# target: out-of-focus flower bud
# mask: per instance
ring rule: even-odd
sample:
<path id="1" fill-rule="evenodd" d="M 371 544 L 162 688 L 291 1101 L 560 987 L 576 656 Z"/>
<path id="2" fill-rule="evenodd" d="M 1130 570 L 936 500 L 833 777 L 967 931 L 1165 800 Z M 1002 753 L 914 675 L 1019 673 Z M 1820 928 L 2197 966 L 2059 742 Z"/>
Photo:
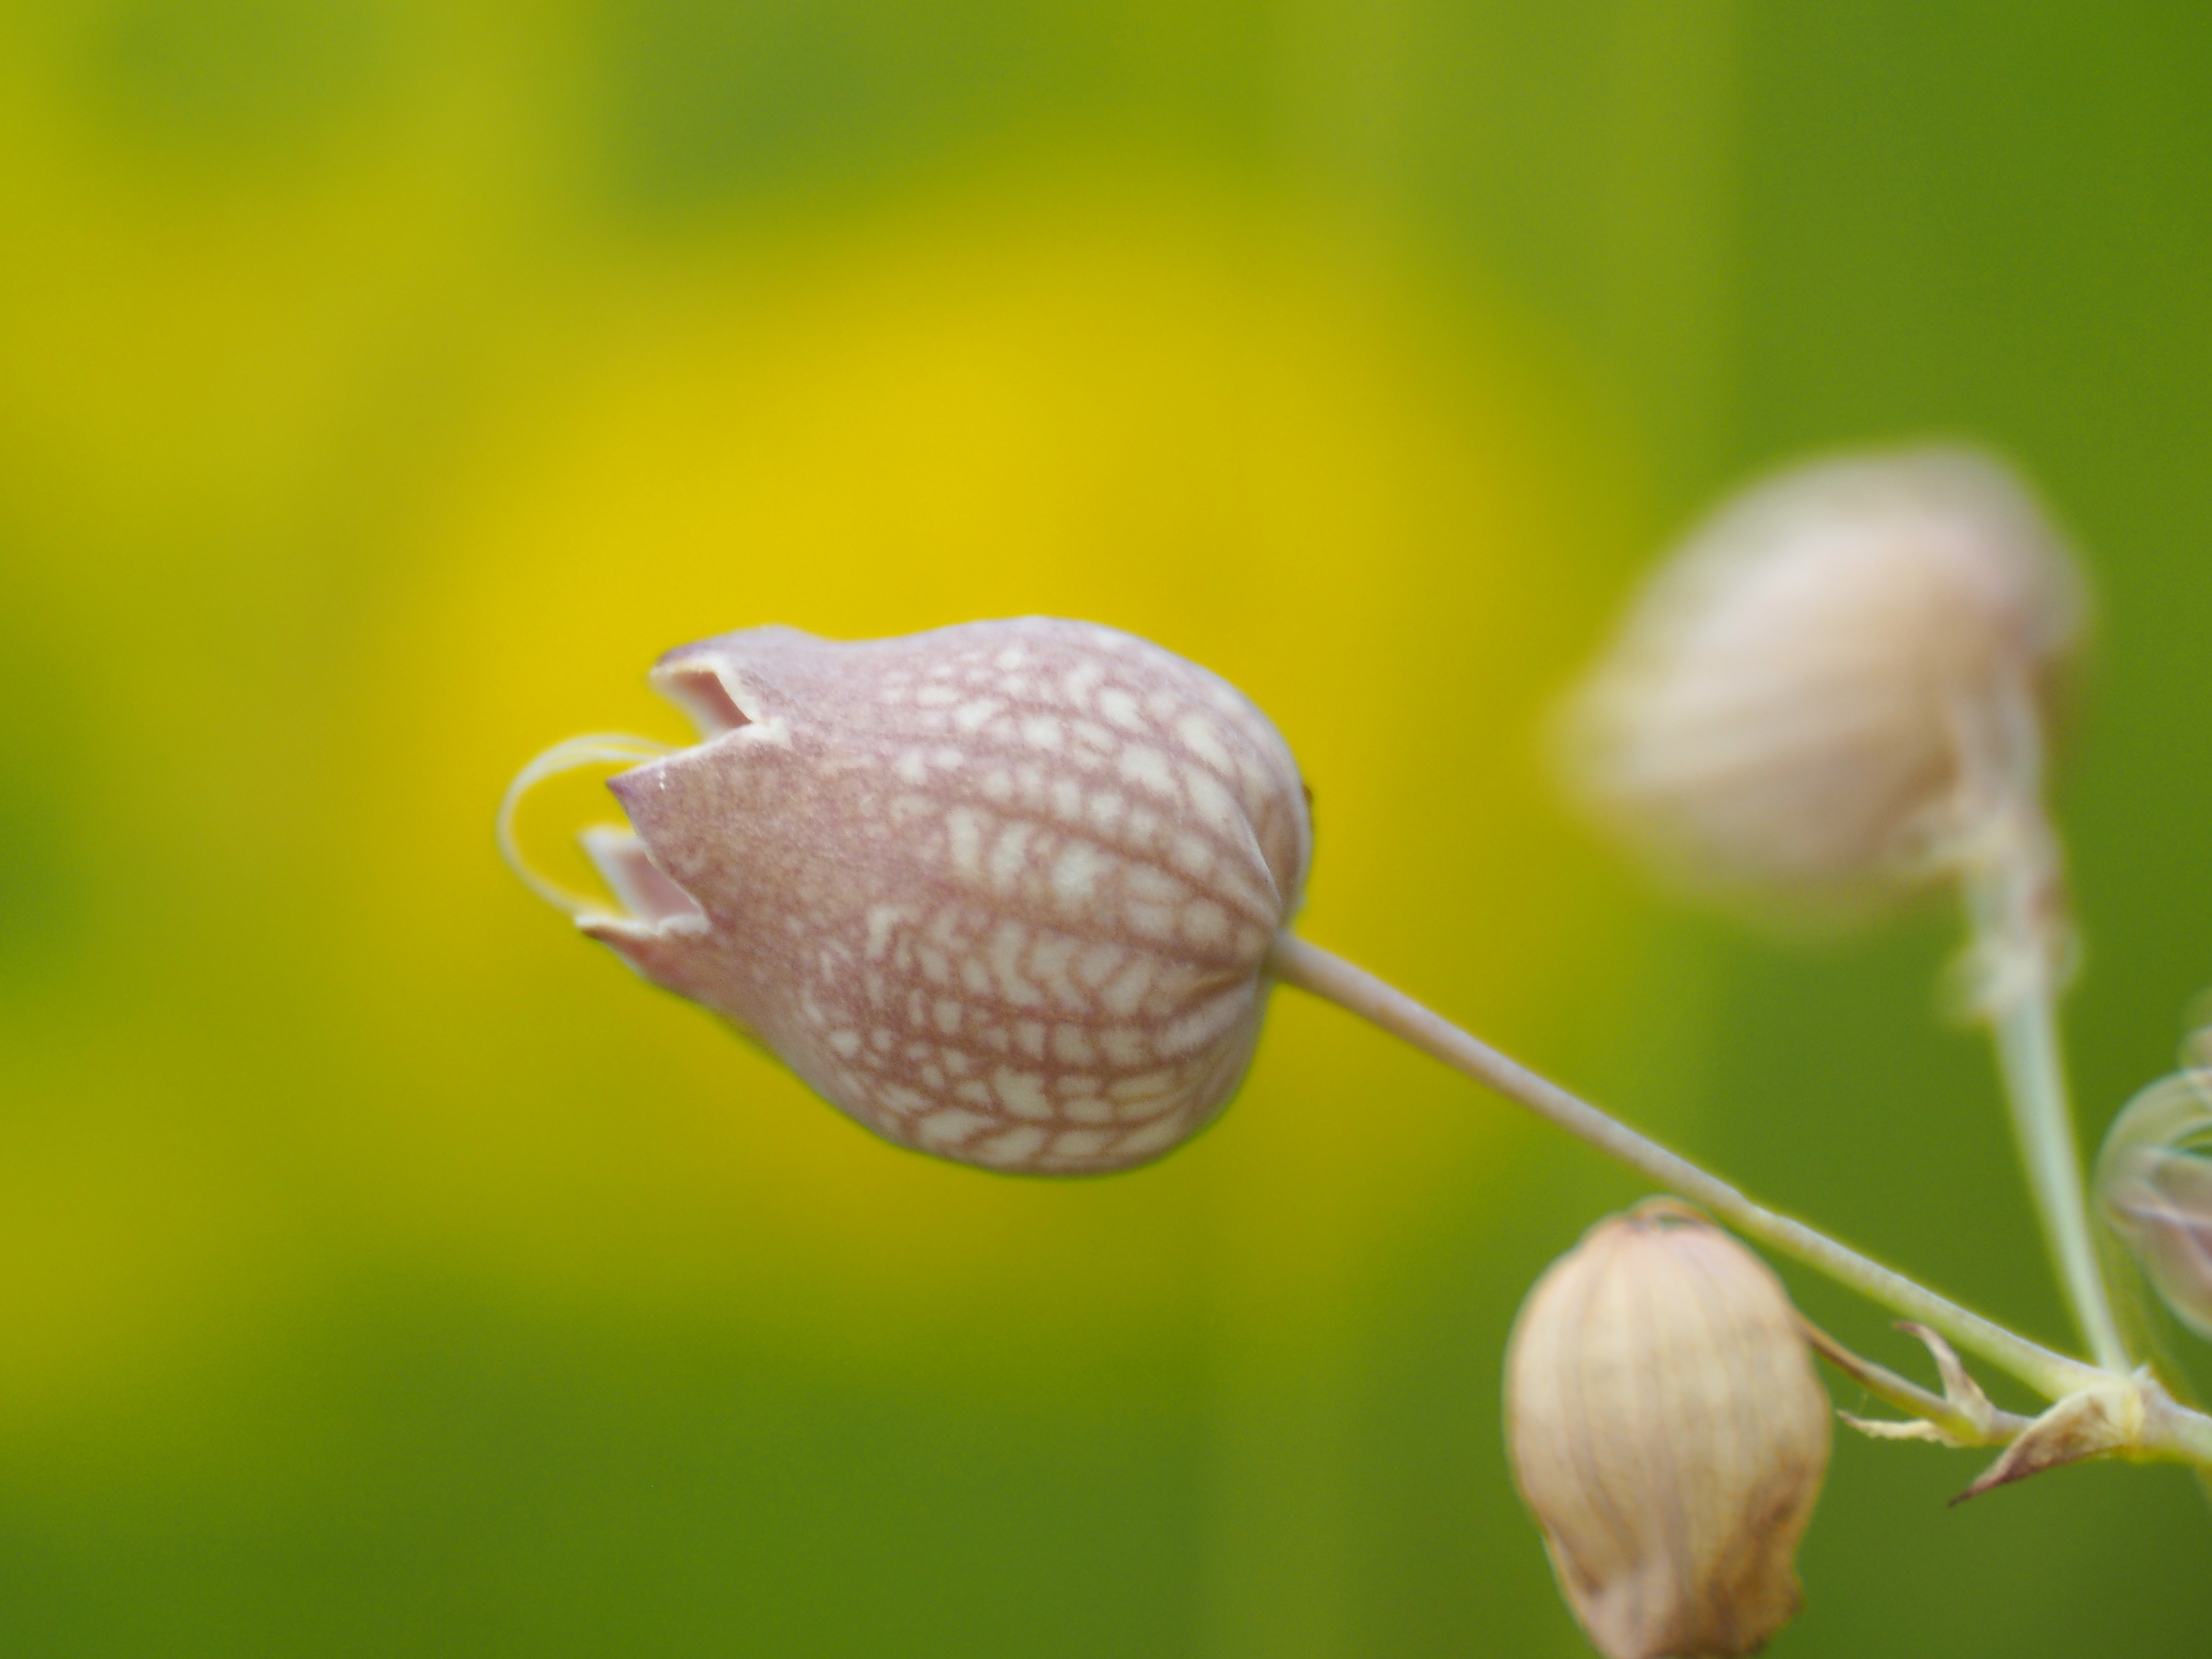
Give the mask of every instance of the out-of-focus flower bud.
<path id="1" fill-rule="evenodd" d="M 1799 1609 L 1802 1594 L 1792 1558 L 1820 1487 L 1830 1447 L 1829 1409 L 1790 1304 L 1778 1279 L 1753 1255 L 1688 1206 L 1662 1200 L 1599 1224 L 1544 1274 L 1520 1310 L 1506 1358 L 1508 1446 L 1522 1495 L 1540 1526 L 1562 1592 L 1595 1645 L 1610 1659 L 1743 1655 L 1757 1650 Z"/>
<path id="2" fill-rule="evenodd" d="M 1091 624 L 1035 618 L 966 624 L 903 638 L 841 644 L 779 627 L 734 633 L 668 653 L 650 678 L 699 726 L 703 741 L 610 780 L 635 833 L 588 831 L 585 844 L 628 913 L 579 913 L 578 924 L 658 984 L 697 1000 L 757 1036 L 830 1103 L 889 1139 L 945 1158 L 1028 1173 L 1094 1173 L 1155 1159 L 1204 1127 L 1237 1087 L 1254 1051 L 1266 994 L 1263 957 L 1299 902 L 1311 846 L 1298 769 L 1274 727 L 1247 698 L 1220 679 L 1148 642 Z M 586 740 L 580 759 L 602 758 L 603 740 Z"/>
<path id="3" fill-rule="evenodd" d="M 1608 823 L 1692 890 L 1774 901 L 1814 917 L 1845 916 L 1955 868 L 2008 797 L 2039 789 L 2040 723 L 2083 630 L 2086 594 L 2068 553 L 2016 477 L 1996 460 L 1969 451 L 1932 449 L 1825 461 L 1771 478 L 1726 505 L 1697 531 L 1647 590 L 1568 720 L 1569 758 L 1581 790 Z"/>
<path id="4" fill-rule="evenodd" d="M 2100 1211 L 2172 1312 L 2197 1334 L 2212 1339 L 2212 1072 L 2191 1069 L 2162 1079 L 2139 1093 L 2112 1124 L 2100 1157 L 2094 1184 Z"/>

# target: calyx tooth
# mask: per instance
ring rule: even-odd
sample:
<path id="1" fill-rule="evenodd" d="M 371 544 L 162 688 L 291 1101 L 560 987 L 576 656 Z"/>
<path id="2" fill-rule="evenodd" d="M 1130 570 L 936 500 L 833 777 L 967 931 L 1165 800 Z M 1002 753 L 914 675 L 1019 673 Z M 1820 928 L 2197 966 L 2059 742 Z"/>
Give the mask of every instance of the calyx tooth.
<path id="1" fill-rule="evenodd" d="M 719 666 L 708 659 L 696 659 L 661 665 L 650 676 L 654 687 L 692 720 L 705 738 L 711 738 L 752 723 L 752 719 L 739 704 L 738 690 Z"/>
<path id="2" fill-rule="evenodd" d="M 652 862 L 640 837 L 626 831 L 598 826 L 583 831 L 579 838 L 600 875 L 632 918 L 667 931 L 703 931 L 708 923 L 702 908 L 680 886 Z"/>

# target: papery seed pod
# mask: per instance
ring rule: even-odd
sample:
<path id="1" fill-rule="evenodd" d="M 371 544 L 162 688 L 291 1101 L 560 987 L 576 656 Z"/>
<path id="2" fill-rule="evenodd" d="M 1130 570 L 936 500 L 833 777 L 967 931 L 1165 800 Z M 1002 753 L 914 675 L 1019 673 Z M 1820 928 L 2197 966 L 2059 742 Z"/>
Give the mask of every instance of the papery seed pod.
<path id="1" fill-rule="evenodd" d="M 2080 641 L 2086 592 L 2066 550 L 2014 474 L 1989 456 L 1941 448 L 1829 460 L 1781 474 L 1728 503 L 1695 532 L 1651 584 L 1570 715 L 1569 757 L 1577 782 L 1600 817 L 1684 885 L 1723 895 L 1781 901 L 1802 915 L 1845 916 L 1944 872 L 1977 833 L 1994 793 L 2038 788 L 2039 725 Z"/>
<path id="2" fill-rule="evenodd" d="M 1303 786 L 1287 747 L 1260 710 L 1221 679 L 1146 641 L 1088 623 L 1034 618 L 966 624 L 902 638 L 841 644 L 779 627 L 735 633 L 669 652 L 652 671 L 652 684 L 694 719 L 703 741 L 610 780 L 635 833 L 589 832 L 586 845 L 629 914 L 579 914 L 579 924 L 658 984 L 698 1000 L 757 1036 L 830 1103 L 892 1141 L 964 1162 L 1030 1173 L 1101 1173 L 1154 1159 L 1205 1126 L 1240 1083 L 1255 1043 L 1267 988 L 1261 963 L 1299 902 L 1311 844 Z"/>
<path id="3" fill-rule="evenodd" d="M 2191 1069 L 2164 1079 L 2139 1093 L 2113 1122 L 2100 1153 L 2093 1185 L 2100 1211 L 2169 1308 L 2198 1334 L 2212 1339 L 2212 1071 Z"/>
<path id="4" fill-rule="evenodd" d="M 1792 1558 L 1820 1487 L 1830 1446 L 1829 1408 L 1785 1291 L 1759 1260 L 1688 1206 L 1662 1200 L 1600 1223 L 1545 1273 L 1522 1304 L 1510 1342 L 1506 1372 L 1506 1433 L 1517 1485 L 1541 1529 L 1562 1592 L 1594 1644 L 1610 1659 L 1735 1656 L 1754 1651 L 1798 1610 L 1802 1595 Z"/>

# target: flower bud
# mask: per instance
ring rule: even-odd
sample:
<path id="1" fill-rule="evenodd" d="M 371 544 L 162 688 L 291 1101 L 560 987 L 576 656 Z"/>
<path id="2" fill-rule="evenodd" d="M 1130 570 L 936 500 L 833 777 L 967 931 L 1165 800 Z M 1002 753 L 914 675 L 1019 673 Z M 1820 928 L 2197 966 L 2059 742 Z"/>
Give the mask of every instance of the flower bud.
<path id="1" fill-rule="evenodd" d="M 1036 618 L 966 624 L 902 638 L 842 644 L 777 627 L 734 633 L 668 653 L 651 682 L 694 720 L 703 740 L 610 780 L 635 832 L 587 831 L 585 843 L 627 913 L 580 913 L 578 924 L 658 984 L 698 1000 L 760 1038 L 831 1103 L 890 1140 L 949 1158 L 1030 1173 L 1102 1173 L 1156 1158 L 1204 1127 L 1242 1081 L 1261 1021 L 1265 953 L 1298 903 L 1311 846 L 1304 792 L 1290 752 L 1262 713 L 1225 682 L 1146 641 L 1087 623 Z"/>
<path id="2" fill-rule="evenodd" d="M 1721 894 L 1783 900 L 1813 915 L 1846 915 L 1944 872 L 1983 826 L 1993 794 L 2038 788 L 2040 720 L 2082 631 L 2086 595 L 2067 552 L 2014 474 L 1992 459 L 1966 451 L 1933 449 L 1818 462 L 1763 483 L 1727 505 L 1693 533 L 1644 594 L 1569 719 L 1570 760 L 1583 793 L 1608 823 L 1685 885 Z"/>
<path id="3" fill-rule="evenodd" d="M 2140 1092 L 2112 1124 L 2099 1158 L 2094 1185 L 2101 1212 L 2170 1309 L 2197 1334 L 2212 1339 L 2212 1072 L 2191 1069 L 2165 1079 Z"/>
<path id="4" fill-rule="evenodd" d="M 1544 1274 L 1521 1309 L 1509 1346 L 1505 1386 L 1508 1447 L 1522 1494 L 1541 1528 L 1561 1590 L 1594 1644 L 1610 1659 L 1744 1655 L 1758 1649 L 1798 1610 L 1802 1593 L 1791 1559 L 1821 1485 L 1830 1445 L 1829 1409 L 1784 1290 L 1764 1263 L 1688 1206 L 1662 1200 L 1599 1224 Z"/>

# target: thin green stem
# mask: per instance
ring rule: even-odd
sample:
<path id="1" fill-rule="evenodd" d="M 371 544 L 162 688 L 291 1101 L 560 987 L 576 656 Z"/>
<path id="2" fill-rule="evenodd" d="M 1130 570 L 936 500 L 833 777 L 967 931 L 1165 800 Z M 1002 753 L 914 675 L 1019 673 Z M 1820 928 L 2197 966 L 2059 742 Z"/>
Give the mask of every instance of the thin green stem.
<path id="1" fill-rule="evenodd" d="M 2154 1381 L 2143 1382 L 2146 1420 L 2139 1434 L 2138 1455 L 2149 1461 L 2172 1462 L 2193 1465 L 2206 1481 L 2208 1494 L 2212 1494 L 2212 1419 L 2173 1401 Z"/>
<path id="2" fill-rule="evenodd" d="M 2053 997 L 2047 992 L 2024 999 L 1993 1018 L 1993 1033 L 2027 1176 L 2069 1309 L 2099 1364 L 2111 1370 L 2126 1370 L 2132 1362 L 2112 1309 L 2086 1210 L 2082 1179 L 2057 1043 Z"/>
<path id="3" fill-rule="evenodd" d="M 1911 1416 L 1937 1427 L 1954 1444 L 1984 1445 L 2008 1443 L 2030 1426 L 2033 1419 L 1996 1409 L 1980 1399 L 1978 1413 L 1953 1398 L 1932 1393 L 1851 1350 L 1800 1314 L 1799 1324 L 1811 1347 L 1872 1395 Z M 1856 1427 L 1869 1428 L 1856 1419 L 1846 1418 Z M 1906 1437 L 1893 1433 L 1886 1437 Z"/>
<path id="4" fill-rule="evenodd" d="M 1933 1328 L 2054 1401 L 2084 1388 L 2112 1382 L 2112 1374 L 2033 1343 L 1785 1215 L 1765 1209 L 1726 1182 L 1482 1042 L 1376 976 L 1288 933 L 1278 935 L 1270 952 L 1269 969 L 1275 977 L 1338 1005 L 1519 1103 L 1663 1187 L 1699 1204 L 1746 1235 L 1794 1258 L 1883 1305 Z"/>
<path id="5" fill-rule="evenodd" d="M 2057 1005 L 2072 948 L 2060 842 L 2043 803 L 2044 743 L 2041 708 L 2033 686 L 2015 678 L 1986 702 L 1961 702 L 1953 713 L 1960 765 L 1960 823 L 1967 830 L 1956 849 L 1970 939 L 1965 961 L 1971 1010 L 1990 1024 L 2014 1133 L 2041 1228 L 2073 1321 L 2102 1367 L 2124 1373 L 2133 1363 L 2115 1319 L 2089 1221 L 2057 1031 Z"/>
<path id="6" fill-rule="evenodd" d="M 2056 1010 L 2059 975 L 2052 960 L 2058 952 L 2055 860 L 2045 849 L 2049 838 L 2037 808 L 2024 806 L 2035 818 L 2004 838 L 1965 879 L 1966 903 L 1973 937 L 1969 957 L 1985 980 L 1981 1012 L 1990 1022 L 2015 1135 L 2039 1218 L 2070 1314 L 2100 1365 L 2124 1372 L 2133 1362 L 2113 1313 L 2087 1211 L 2082 1176 L 2059 1044 Z"/>

